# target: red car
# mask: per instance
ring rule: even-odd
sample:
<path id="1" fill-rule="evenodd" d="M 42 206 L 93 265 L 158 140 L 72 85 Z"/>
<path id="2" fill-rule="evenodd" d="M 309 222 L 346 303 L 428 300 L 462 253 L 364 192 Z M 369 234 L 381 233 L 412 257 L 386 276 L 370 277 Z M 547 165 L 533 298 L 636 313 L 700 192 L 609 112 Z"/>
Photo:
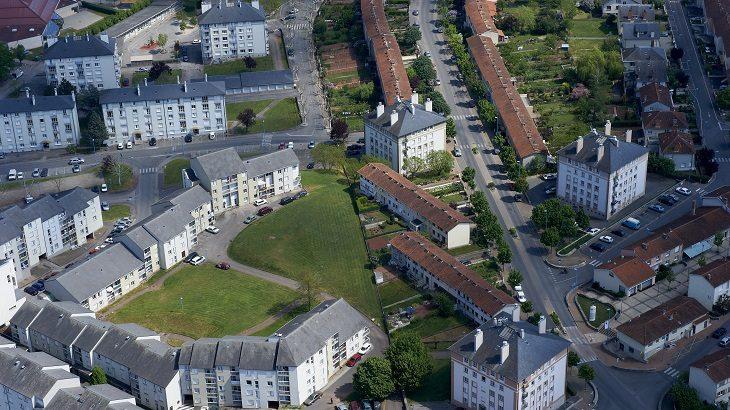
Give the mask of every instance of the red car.
<path id="1" fill-rule="evenodd" d="M 230 265 L 228 263 L 224 262 L 219 262 L 219 263 L 215 265 L 217 269 L 218 268 L 224 270 L 228 270 L 230 269 Z"/>
<path id="2" fill-rule="evenodd" d="M 356 365 L 357 361 L 358 363 L 362 357 L 362 355 L 358 353 L 354 355 L 346 362 L 346 364 L 348 367 L 352 367 Z"/>
<path id="3" fill-rule="evenodd" d="M 270 207 L 267 206 L 260 208 L 257 213 L 259 216 L 263 216 L 273 211 L 274 210 Z"/>

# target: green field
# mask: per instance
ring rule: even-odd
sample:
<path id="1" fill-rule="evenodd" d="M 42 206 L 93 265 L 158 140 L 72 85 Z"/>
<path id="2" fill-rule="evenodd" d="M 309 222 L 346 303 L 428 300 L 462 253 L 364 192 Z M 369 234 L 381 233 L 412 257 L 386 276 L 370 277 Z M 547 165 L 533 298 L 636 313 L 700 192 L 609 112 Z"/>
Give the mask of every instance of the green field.
<path id="1" fill-rule="evenodd" d="M 242 72 L 265 71 L 270 71 L 274 70 L 274 64 L 272 55 L 254 58 L 256 62 L 256 67 L 250 69 L 246 67 L 243 59 L 229 61 L 218 64 L 206 65 L 204 68 L 204 73 L 210 75 L 225 75 L 234 74 Z"/>
<path id="2" fill-rule="evenodd" d="M 432 359 L 433 370 L 425 379 L 421 388 L 406 395 L 409 399 L 414 401 L 423 402 L 442 401 L 450 399 L 451 374 L 450 359 Z"/>
<path id="3" fill-rule="evenodd" d="M 108 319 L 117 323 L 133 322 L 157 331 L 179 334 L 195 338 L 234 335 L 264 320 L 295 300 L 299 295 L 294 291 L 248 275 L 232 270 L 225 271 L 217 269 L 210 263 L 198 266 L 185 266 L 165 280 L 161 289 L 148 292 L 135 299 L 118 311 L 110 315 Z"/>
<path id="4" fill-rule="evenodd" d="M 237 261 L 298 280 L 304 275 L 311 275 L 319 278 L 324 290 L 335 296 L 341 296 L 372 317 L 380 316 L 371 271 L 365 268 L 368 263 L 365 245 L 346 185 L 342 184 L 338 175 L 304 170 L 302 174 L 303 184 L 309 192 L 308 196 L 282 208 L 247 227 L 234 239 L 228 250 L 229 255 Z"/>
<path id="5" fill-rule="evenodd" d="M 419 294 L 419 292 L 414 289 L 401 279 L 396 278 L 385 283 L 379 286 L 379 291 L 382 305 L 387 306 L 401 301 L 408 298 Z"/>
<path id="6" fill-rule="evenodd" d="M 237 121 L 238 114 L 249 108 L 253 110 L 255 114 L 258 113 L 274 101 L 272 100 L 260 100 L 258 101 L 249 101 L 230 103 L 226 103 L 226 115 L 229 122 Z"/>
<path id="7" fill-rule="evenodd" d="M 414 319 L 410 324 L 401 330 L 404 331 L 412 332 L 423 338 L 428 337 L 455 327 L 469 325 L 470 321 L 466 318 L 462 316 L 451 315 L 447 317 L 440 316 L 438 313 L 434 312 L 425 317 Z M 399 328 L 396 333 L 401 331 Z"/>
<path id="8" fill-rule="evenodd" d="M 175 187 L 182 188 L 182 170 L 190 166 L 190 160 L 186 158 L 175 158 L 167 163 L 164 168 L 163 186 L 168 187 Z"/>
<path id="9" fill-rule="evenodd" d="M 177 82 L 178 77 L 182 78 L 182 69 L 175 69 L 170 72 L 163 73 L 153 82 L 156 84 L 169 84 Z M 148 78 L 148 72 L 135 72 L 132 76 L 130 83 L 130 85 L 143 84 L 145 78 Z M 152 83 L 152 80 L 147 82 Z"/>
<path id="10" fill-rule="evenodd" d="M 296 98 L 292 97 L 279 100 L 269 100 L 251 101 L 231 103 L 226 103 L 226 111 L 229 125 L 236 121 L 238 114 L 249 108 L 253 110 L 257 115 L 270 105 L 272 106 L 260 117 L 257 117 L 255 123 L 247 131 L 247 133 L 274 132 L 293 128 L 301 123 Z"/>
<path id="11" fill-rule="evenodd" d="M 577 303 L 587 319 L 589 316 L 590 305 L 596 305 L 596 321 L 588 321 L 588 323 L 596 328 L 600 326 L 607 320 L 614 317 L 616 313 L 615 309 L 612 305 L 604 303 L 594 299 L 589 298 L 577 293 L 576 298 Z"/>
<path id="12" fill-rule="evenodd" d="M 111 221 L 115 221 L 118 219 L 125 217 L 130 217 L 131 213 L 130 207 L 128 205 L 120 204 L 111 205 L 109 211 L 102 211 L 103 221 L 106 222 Z"/>
<path id="13" fill-rule="evenodd" d="M 128 164 L 118 163 L 118 167 L 115 167 L 115 170 L 107 174 L 100 175 L 104 178 L 110 192 L 125 191 L 133 188 L 135 181 L 132 168 Z"/>
<path id="14" fill-rule="evenodd" d="M 497 282 L 501 280 L 501 270 L 498 264 L 493 260 L 492 259 L 471 265 L 468 267 L 477 273 L 491 284 L 496 286 Z"/>

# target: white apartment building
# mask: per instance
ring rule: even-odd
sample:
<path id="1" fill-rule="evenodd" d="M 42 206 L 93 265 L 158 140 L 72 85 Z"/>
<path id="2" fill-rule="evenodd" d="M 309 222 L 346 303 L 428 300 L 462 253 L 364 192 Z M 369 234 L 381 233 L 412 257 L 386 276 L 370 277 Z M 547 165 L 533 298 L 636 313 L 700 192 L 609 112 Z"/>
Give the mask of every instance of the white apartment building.
<path id="1" fill-rule="evenodd" d="M 648 157 L 648 152 L 646 148 L 628 141 L 623 141 L 614 136 L 610 136 L 610 122 L 606 124 L 606 132 L 603 136 L 594 130 L 558 151 L 558 163 L 557 196 L 577 208 L 581 208 L 591 216 L 607 220 L 640 197 L 645 194 Z"/>
<path id="2" fill-rule="evenodd" d="M 102 90 L 99 97 L 104 119 L 109 134 L 108 145 L 114 145 L 130 141 L 134 143 L 147 142 L 152 138 L 161 139 L 181 138 L 188 134 L 194 135 L 202 133 L 207 134 L 211 132 L 222 133 L 226 131 L 225 84 L 204 81 L 192 83 L 150 85 Z"/>
<path id="3" fill-rule="evenodd" d="M 404 232 L 391 239 L 389 246 L 392 254 L 390 264 L 404 272 L 415 286 L 432 290 L 441 290 L 451 295 L 456 301 L 456 307 L 471 319 L 480 324 L 489 322 L 498 316 L 505 316 L 511 320 L 515 321 L 519 320 L 520 310 L 519 306 L 513 298 L 490 284 L 479 275 L 460 262 L 454 257 L 416 232 Z"/>
<path id="4" fill-rule="evenodd" d="M 80 131 L 76 106 L 75 95 L 34 96 L 26 92 L 26 97 L 0 99 L 0 114 L 2 118 L 2 123 L 0 139 L 0 153 L 21 152 L 35 151 L 45 149 L 55 149 L 64 148 L 69 145 L 77 144 L 80 138 Z"/>
<path id="5" fill-rule="evenodd" d="M 470 241 L 471 220 L 461 213 L 419 187 L 397 172 L 380 163 L 370 163 L 358 171 L 360 178 L 360 190 L 363 195 L 373 199 L 399 216 L 409 225 L 410 229 L 427 233 L 435 241 L 444 245 L 449 249 L 468 245 Z"/>
<path id="6" fill-rule="evenodd" d="M 269 55 L 268 33 L 266 27 L 266 15 L 257 0 L 252 1 L 251 4 L 240 0 L 231 5 L 224 1 L 211 6 L 210 2 L 202 2 L 202 14 L 198 19 L 202 53 L 204 62 L 219 62 L 231 59 L 240 59 L 246 57 L 257 57 Z"/>
<path id="7" fill-rule="evenodd" d="M 434 112 L 432 101 L 428 98 L 422 106 L 418 102 L 418 93 L 413 93 L 410 100 L 400 100 L 386 107 L 380 102 L 375 110 L 366 115 L 364 121 L 364 132 L 366 153 L 387 160 L 391 168 L 400 173 L 405 173 L 404 163 L 405 159 L 411 157 L 418 157 L 424 160 L 430 152 L 446 150 L 446 118 Z"/>
<path id="8" fill-rule="evenodd" d="M 730 357 L 725 349 L 721 349 L 703 357 L 690 365 L 689 372 L 689 386 L 696 390 L 701 401 L 718 405 L 722 402 L 726 403 L 730 402 Z"/>
<path id="9" fill-rule="evenodd" d="M 714 261 L 690 273 L 689 278 L 688 291 L 687 295 L 696 300 L 704 307 L 708 310 L 712 310 L 714 306 L 722 296 L 726 296 L 730 295 L 730 260 L 727 258 L 721 258 Z"/>
<path id="10" fill-rule="evenodd" d="M 64 79 L 80 89 L 92 86 L 100 89 L 118 88 L 120 84 L 121 69 L 119 52 L 116 47 L 116 40 L 103 33 L 96 36 L 87 35 L 83 36 L 70 36 L 58 38 L 53 37 L 48 39 L 48 48 L 44 51 L 45 70 L 47 85 L 58 86 Z"/>
<path id="11" fill-rule="evenodd" d="M 228 148 L 196 157 L 191 160 L 191 168 L 202 187 L 209 192 L 212 199 L 213 214 L 217 215 L 229 209 L 252 203 L 257 199 L 264 199 L 301 189 L 301 181 L 298 158 L 292 149 L 281 150 L 242 161 L 235 148 Z M 192 183 L 185 173 L 184 178 L 184 186 L 191 186 Z"/>
<path id="12" fill-rule="evenodd" d="M 15 265 L 19 283 L 28 277 L 29 269 L 37 265 L 42 258 L 48 258 L 84 244 L 103 226 L 99 196 L 81 187 L 56 194 L 46 195 L 22 207 L 13 206 L 0 213 L 0 238 L 0 258 L 13 260 Z"/>
<path id="13" fill-rule="evenodd" d="M 462 338 L 449 348 L 451 355 L 451 402 L 453 406 L 468 409 L 550 410 L 559 408 L 565 401 L 567 357 L 569 341 L 546 331 L 546 320 L 543 315 L 537 327 L 526 322 L 485 323 Z"/>
<path id="14" fill-rule="evenodd" d="M 19 297 L 16 295 L 21 294 L 18 288 L 15 265 L 11 259 L 0 260 L 0 326 L 7 325 L 11 317 L 16 313 L 18 309 L 25 301 L 25 297 Z"/>

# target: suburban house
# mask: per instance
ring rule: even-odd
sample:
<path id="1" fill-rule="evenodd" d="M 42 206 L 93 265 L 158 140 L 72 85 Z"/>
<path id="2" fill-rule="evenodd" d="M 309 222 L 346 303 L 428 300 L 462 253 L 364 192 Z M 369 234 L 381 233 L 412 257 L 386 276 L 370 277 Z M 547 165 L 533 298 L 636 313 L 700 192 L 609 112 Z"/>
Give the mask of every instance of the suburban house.
<path id="1" fill-rule="evenodd" d="M 666 51 L 660 47 L 640 47 L 636 48 L 621 49 L 622 59 L 624 66 L 624 72 L 632 72 L 634 67 L 640 62 L 661 64 L 666 66 L 667 62 Z"/>
<path id="2" fill-rule="evenodd" d="M 716 52 L 725 68 L 727 75 L 728 81 L 730 81 L 730 7 L 725 0 L 701 0 L 697 2 L 702 6 L 706 20 L 705 29 L 708 35 L 713 37 Z"/>
<path id="3" fill-rule="evenodd" d="M 607 220 L 642 196 L 645 192 L 648 157 L 647 149 L 637 144 L 611 136 L 611 123 L 607 121 L 605 133 L 599 133 L 595 129 L 558 151 L 557 197 L 595 217 Z"/>
<path id="4" fill-rule="evenodd" d="M 433 105 L 431 100 L 427 99 L 423 105 L 419 104 L 418 93 L 412 93 L 410 100 L 398 100 L 393 104 L 385 106 L 381 101 L 375 109 L 364 117 L 364 133 L 366 153 L 386 160 L 391 168 L 401 173 L 407 173 L 406 165 L 409 158 L 417 157 L 425 161 L 429 153 L 446 150 L 446 118 L 440 114 L 433 112 Z"/>
<path id="5" fill-rule="evenodd" d="M 711 310 L 721 297 L 730 295 L 730 260 L 726 257 L 714 261 L 690 273 L 689 277 L 688 296 L 693 298 L 703 305 L 707 310 Z"/>
<path id="6" fill-rule="evenodd" d="M 593 282 L 598 283 L 601 288 L 612 292 L 619 293 L 629 296 L 646 289 L 654 285 L 656 280 L 656 272 L 645 263 L 636 257 L 627 257 L 623 257 L 615 258 L 595 268 L 593 276 Z"/>
<path id="7" fill-rule="evenodd" d="M 644 86 L 652 83 L 656 83 L 666 86 L 668 80 L 667 69 L 667 60 L 665 50 L 659 47 L 639 47 L 621 50 L 624 67 L 624 85 L 627 90 L 633 89 L 637 90 Z"/>
<path id="8" fill-rule="evenodd" d="M 0 260 L 0 326 L 4 326 L 8 324 L 11 317 L 16 313 L 18 309 L 24 302 L 27 295 L 18 289 L 18 285 L 15 265 L 11 259 Z"/>
<path id="9" fill-rule="evenodd" d="M 728 403 L 730 400 L 730 367 L 730 357 L 725 349 L 721 349 L 713 353 L 707 355 L 691 364 L 689 370 L 689 386 L 696 390 L 700 400 L 712 404 Z"/>
<path id="10" fill-rule="evenodd" d="M 659 154 L 670 159 L 674 162 L 676 170 L 683 171 L 690 171 L 695 169 L 695 148 L 692 135 L 688 133 L 673 130 L 659 135 Z"/>
<path id="11" fill-rule="evenodd" d="M 637 94 L 641 106 L 642 112 L 663 111 L 671 111 L 674 107 L 669 88 L 664 85 L 654 82 L 652 82 L 638 89 Z"/>
<path id="12" fill-rule="evenodd" d="M 494 19 L 497 13 L 497 2 L 493 0 L 465 0 L 464 6 L 466 17 L 465 23 L 471 30 L 472 34 L 489 37 L 495 44 L 502 43 L 505 39 L 504 33 L 495 26 Z"/>
<path id="13" fill-rule="evenodd" d="M 679 296 L 643 313 L 636 317 L 620 325 L 615 329 L 620 351 L 628 356 L 640 361 L 647 361 L 655 354 L 663 349 L 671 347 L 673 343 L 683 338 L 692 336 L 709 326 L 708 311 L 696 300 L 686 296 Z"/>
<path id="14" fill-rule="evenodd" d="M 621 47 L 624 49 L 642 47 L 659 47 L 660 31 L 659 24 L 655 22 L 626 22 L 621 24 Z"/>
<path id="15" fill-rule="evenodd" d="M 416 232 L 403 232 L 391 239 L 389 245 L 392 254 L 390 264 L 404 272 L 415 286 L 432 290 L 441 290 L 451 295 L 456 301 L 456 307 L 466 315 L 476 322 L 481 324 L 491 321 L 498 316 L 505 316 L 514 322 L 519 320 L 520 307 L 513 298 L 490 284 L 479 275 L 460 262 L 455 258 Z"/>
<path id="16" fill-rule="evenodd" d="M 604 0 L 601 7 L 602 9 L 602 15 L 612 14 L 617 15 L 621 6 L 630 5 L 638 5 L 642 4 L 642 0 Z"/>
<path id="17" fill-rule="evenodd" d="M 217 2 L 212 5 L 208 2 L 202 2 L 201 7 L 202 14 L 198 18 L 202 54 L 204 63 L 219 62 L 231 59 L 240 59 L 246 57 L 261 57 L 269 54 L 269 40 L 266 25 L 266 15 L 258 0 L 253 0 L 250 4 L 244 1 L 239 1 L 229 5 L 227 1 Z"/>
<path id="18" fill-rule="evenodd" d="M 487 322 L 463 337 L 449 348 L 451 359 L 451 403 L 454 407 L 468 409 L 512 409 L 531 410 L 560 408 L 565 402 L 567 358 L 570 341 L 546 331 L 546 318 L 541 316 L 538 327 L 526 322 Z"/>
<path id="19" fill-rule="evenodd" d="M 292 149 L 279 150 L 274 152 L 244 160 L 241 159 L 236 149 L 232 147 L 198 156 L 191 160 L 191 169 L 197 182 L 210 193 L 212 200 L 212 212 L 217 215 L 229 209 L 252 203 L 258 199 L 265 199 L 275 196 L 299 190 L 301 186 L 298 158 Z M 183 178 L 185 186 L 191 186 L 193 182 L 185 171 Z"/>
<path id="20" fill-rule="evenodd" d="M 43 56 L 47 84 L 55 87 L 65 80 L 82 90 L 89 86 L 93 86 L 99 89 L 118 88 L 120 84 L 121 69 L 120 62 L 120 53 L 116 46 L 116 40 L 105 33 L 94 36 L 88 34 L 84 36 L 69 36 L 58 38 L 50 38 Z"/>
<path id="21" fill-rule="evenodd" d="M 81 136 L 75 94 L 67 95 L 35 96 L 26 90 L 25 97 L 0 99 L 0 115 L 2 115 L 2 126 L 3 138 L 0 138 L 0 153 L 23 152 L 37 151 L 45 149 L 60 149 L 72 145 L 78 144 Z"/>
<path id="22" fill-rule="evenodd" d="M 655 148 L 659 143 L 659 135 L 665 133 L 672 131 L 677 131 L 685 133 L 689 133 L 687 117 L 683 112 L 673 111 L 653 111 L 642 113 L 641 117 L 644 136 L 644 145 Z"/>
<path id="23" fill-rule="evenodd" d="M 268 337 L 238 336 L 227 336 L 217 339 L 208 338 L 186 343 L 182 346 L 178 363 L 181 376 L 182 388 L 186 401 L 197 407 L 276 408 L 282 406 L 300 406 L 310 396 L 324 387 L 349 358 L 356 354 L 369 339 L 371 323 L 343 299 L 324 301 L 307 313 L 298 316 Z"/>
<path id="24" fill-rule="evenodd" d="M 548 156 L 548 151 L 525 101 L 517 90 L 515 82 L 510 75 L 495 43 L 489 37 L 476 35 L 468 38 L 467 43 L 471 55 L 476 64 L 487 91 L 487 98 L 496 106 L 498 113 L 498 127 L 504 130 L 503 134 L 514 150 L 518 161 L 525 165 L 538 156 L 544 157 Z"/>
<path id="25" fill-rule="evenodd" d="M 655 20 L 655 11 L 652 4 L 629 4 L 625 5 L 618 5 L 617 23 L 619 30 L 619 35 L 621 35 L 622 23 L 627 22 L 649 22 Z"/>
<path id="26" fill-rule="evenodd" d="M 403 176 L 382 163 L 369 163 L 358 171 L 360 178 L 360 190 L 362 194 L 374 200 L 402 218 L 409 228 L 415 231 L 425 232 L 436 242 L 444 244 L 447 249 L 468 245 L 470 241 L 471 220 L 458 211 L 450 207 Z"/>

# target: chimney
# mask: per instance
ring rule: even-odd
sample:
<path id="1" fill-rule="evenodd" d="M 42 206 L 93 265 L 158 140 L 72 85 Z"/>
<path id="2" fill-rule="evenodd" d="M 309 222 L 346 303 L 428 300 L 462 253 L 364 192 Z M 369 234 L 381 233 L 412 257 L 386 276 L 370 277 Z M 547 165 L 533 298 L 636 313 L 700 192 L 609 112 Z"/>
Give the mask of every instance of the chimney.
<path id="1" fill-rule="evenodd" d="M 137 84 L 136 87 L 136 92 L 138 96 L 142 94 L 141 93 L 139 84 Z"/>
<path id="2" fill-rule="evenodd" d="M 177 82 L 178 86 L 180 83 L 180 76 L 178 75 L 176 76 Z"/>
<path id="3" fill-rule="evenodd" d="M 75 103 L 76 99 L 75 91 L 72 91 L 71 96 L 73 101 L 74 101 Z"/>
<path id="4" fill-rule="evenodd" d="M 393 126 L 398 120 L 398 114 L 396 110 L 392 110 L 390 114 L 390 125 Z"/>
<path id="5" fill-rule="evenodd" d="M 384 114 L 384 106 L 382 102 L 379 102 L 376 108 L 376 115 L 378 118 Z"/>
<path id="6" fill-rule="evenodd" d="M 33 106 L 37 105 L 36 104 L 35 95 L 33 95 L 35 94 L 31 95 L 32 103 Z"/>
<path id="7" fill-rule="evenodd" d="M 509 355 L 509 345 L 507 341 L 502 341 L 500 353 L 500 364 L 504 364 L 507 359 Z"/>
<path id="8" fill-rule="evenodd" d="M 86 32 L 86 38 L 87 42 L 90 41 L 90 37 L 88 32 Z"/>
<path id="9" fill-rule="evenodd" d="M 474 335 L 474 341 L 473 339 L 474 345 L 474 352 L 477 352 L 483 342 L 483 333 L 481 329 L 477 328 Z"/>
<path id="10" fill-rule="evenodd" d="M 57 96 L 58 94 L 57 89 L 58 88 L 54 87 L 54 96 Z"/>
<path id="11" fill-rule="evenodd" d="M 148 86 L 148 79 L 146 78 L 144 78 L 144 85 L 147 86 Z"/>
<path id="12" fill-rule="evenodd" d="M 647 250 L 648 248 L 648 244 L 645 242 L 644 241 L 641 245 L 642 249 Z"/>
<path id="13" fill-rule="evenodd" d="M 429 98 L 427 98 L 425 102 L 425 109 L 427 112 L 431 112 L 433 110 L 432 106 L 433 104 L 431 99 Z"/>
<path id="14" fill-rule="evenodd" d="M 604 133 L 606 136 L 610 136 L 611 134 L 611 124 L 610 120 L 606 120 Z"/>
<path id="15" fill-rule="evenodd" d="M 538 324 L 538 330 L 539 334 L 545 334 L 546 332 L 546 319 L 544 315 L 541 315 Z"/>
<path id="16" fill-rule="evenodd" d="M 207 82 L 208 82 L 208 75 L 206 72 L 204 75 L 204 81 Z"/>
<path id="17" fill-rule="evenodd" d="M 600 161 L 604 155 L 604 152 L 605 148 L 603 144 L 600 144 L 597 149 L 597 153 L 596 162 L 600 162 Z"/>
<path id="18" fill-rule="evenodd" d="M 26 98 L 30 98 L 30 92 L 29 88 L 26 88 L 25 93 L 26 91 Z"/>
<path id="19" fill-rule="evenodd" d="M 583 147 L 583 136 L 579 136 L 576 141 L 576 153 L 577 153 L 581 151 Z"/>
<path id="20" fill-rule="evenodd" d="M 411 96 L 411 103 L 414 104 L 414 105 L 419 103 L 419 97 L 417 92 L 413 92 Z"/>
<path id="21" fill-rule="evenodd" d="M 253 7 L 260 10 L 260 5 L 258 0 L 252 0 L 251 5 Z"/>
<path id="22" fill-rule="evenodd" d="M 186 94 L 188 91 L 187 81 L 184 81 L 183 85 L 183 89 Z"/>
<path id="23" fill-rule="evenodd" d="M 625 140 L 627 143 L 631 143 L 632 141 L 632 130 L 630 129 L 626 131 L 625 136 Z"/>
<path id="24" fill-rule="evenodd" d="M 65 42 L 68 43 L 68 36 L 67 36 L 65 37 L 64 38 Z"/>

